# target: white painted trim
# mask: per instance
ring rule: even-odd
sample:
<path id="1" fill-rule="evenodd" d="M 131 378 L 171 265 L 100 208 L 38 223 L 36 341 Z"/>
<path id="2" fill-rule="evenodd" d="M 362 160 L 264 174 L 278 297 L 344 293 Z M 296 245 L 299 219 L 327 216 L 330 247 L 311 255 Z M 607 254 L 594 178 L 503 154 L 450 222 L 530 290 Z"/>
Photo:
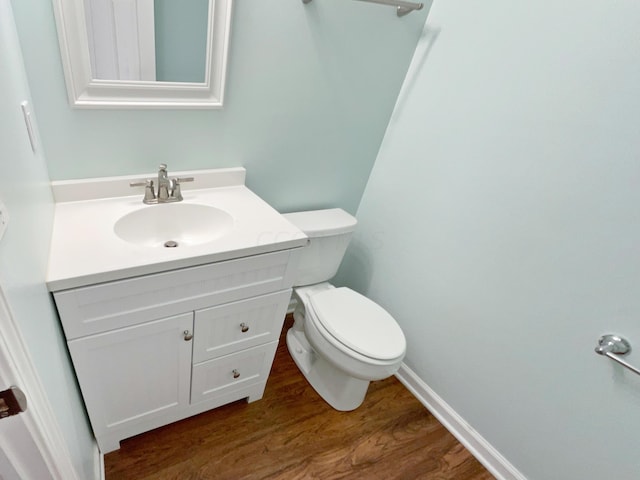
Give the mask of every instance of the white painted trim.
<path id="1" fill-rule="evenodd" d="M 144 187 L 130 187 L 129 183 L 158 178 L 156 173 L 121 176 L 103 177 L 85 179 L 57 181 L 51 182 L 53 194 L 56 203 L 91 200 L 136 195 L 142 196 L 144 192 Z M 169 177 L 193 177 L 194 181 L 181 184 L 182 191 L 189 190 L 237 186 L 244 186 L 246 177 L 246 169 L 242 167 L 232 167 L 228 168 L 169 172 Z"/>
<path id="2" fill-rule="evenodd" d="M 53 478 L 57 480 L 83 480 L 73 466 L 68 449 L 51 406 L 35 369 L 27 352 L 26 346 L 23 340 L 2 290 L 0 290 L 0 352 L 5 358 L 7 367 L 12 377 L 19 378 L 22 384 L 20 386 L 27 396 L 28 402 L 28 410 L 23 414 L 24 422 L 48 467 Z M 95 452 L 99 453 L 95 444 Z M 95 472 L 98 479 L 99 472 Z"/>
<path id="3" fill-rule="evenodd" d="M 405 364 L 403 363 L 395 376 L 458 440 L 489 472 L 499 480 L 528 480 L 512 465 L 488 442 L 475 430 Z"/>
<path id="4" fill-rule="evenodd" d="M 104 463 L 104 454 L 100 453 L 96 442 L 96 450 L 99 457 L 99 480 L 106 480 L 105 468 Z"/>
<path id="5" fill-rule="evenodd" d="M 86 27 L 83 0 L 52 0 L 68 96 L 71 105 L 77 108 L 187 108 L 195 109 L 222 108 L 223 102 L 231 23 L 232 0 L 210 0 L 205 79 L 204 83 L 96 80 L 92 78 L 89 49 L 89 41 Z"/>

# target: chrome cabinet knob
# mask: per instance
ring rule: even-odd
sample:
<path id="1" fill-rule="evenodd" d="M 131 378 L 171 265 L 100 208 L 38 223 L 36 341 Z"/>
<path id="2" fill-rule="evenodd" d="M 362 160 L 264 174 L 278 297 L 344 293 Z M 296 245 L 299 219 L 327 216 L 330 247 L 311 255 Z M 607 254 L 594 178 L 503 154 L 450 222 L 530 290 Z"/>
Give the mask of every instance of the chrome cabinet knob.
<path id="1" fill-rule="evenodd" d="M 190 341 L 193 337 L 193 336 L 188 329 L 183 332 L 184 336 L 184 340 L 186 341 Z"/>
<path id="2" fill-rule="evenodd" d="M 240 372 L 239 374 L 238 370 L 234 369 L 232 372 L 233 374 L 233 378 L 236 379 L 240 377 Z"/>
<path id="3" fill-rule="evenodd" d="M 249 331 L 249 326 L 244 323 L 240 323 L 241 331 L 244 333 L 248 331 Z"/>

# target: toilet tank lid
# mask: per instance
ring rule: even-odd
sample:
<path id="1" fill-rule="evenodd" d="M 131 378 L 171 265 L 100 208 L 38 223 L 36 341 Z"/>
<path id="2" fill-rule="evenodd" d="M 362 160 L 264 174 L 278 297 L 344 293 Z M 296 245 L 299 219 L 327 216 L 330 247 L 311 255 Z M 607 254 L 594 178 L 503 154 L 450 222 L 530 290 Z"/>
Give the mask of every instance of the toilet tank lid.
<path id="1" fill-rule="evenodd" d="M 338 207 L 330 209 L 307 211 L 289 213 L 283 215 L 286 219 L 310 237 L 319 237 L 354 232 L 357 222 L 356 218 Z"/>

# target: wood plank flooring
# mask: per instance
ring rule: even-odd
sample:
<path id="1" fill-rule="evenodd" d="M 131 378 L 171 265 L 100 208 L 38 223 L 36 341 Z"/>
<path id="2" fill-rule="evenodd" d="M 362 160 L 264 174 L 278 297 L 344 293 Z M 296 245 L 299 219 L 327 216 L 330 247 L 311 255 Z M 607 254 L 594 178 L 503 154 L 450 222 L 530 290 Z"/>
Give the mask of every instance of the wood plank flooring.
<path id="1" fill-rule="evenodd" d="M 240 401 L 122 441 L 120 450 L 105 455 L 106 480 L 163 480 L 322 479 L 412 480 L 417 479 L 450 480 L 490 480 L 494 478 L 456 440 L 404 387 L 395 377 L 371 383 L 364 405 L 352 412 L 338 412 L 329 407 L 307 383 L 289 356 L 282 335 L 274 364 L 263 399 L 250 404 Z M 283 332 L 292 324 L 288 317 Z"/>

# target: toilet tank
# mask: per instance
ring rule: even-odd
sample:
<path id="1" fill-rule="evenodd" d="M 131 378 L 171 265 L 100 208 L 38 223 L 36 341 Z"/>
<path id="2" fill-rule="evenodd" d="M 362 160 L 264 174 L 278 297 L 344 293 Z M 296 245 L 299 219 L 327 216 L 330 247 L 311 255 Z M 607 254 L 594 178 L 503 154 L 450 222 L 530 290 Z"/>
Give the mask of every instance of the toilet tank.
<path id="1" fill-rule="evenodd" d="M 299 212 L 284 214 L 285 218 L 308 236 L 310 241 L 308 246 L 302 249 L 299 266 L 294 286 L 310 285 L 330 280 L 336 274 L 357 223 L 356 218 L 339 208 Z"/>

